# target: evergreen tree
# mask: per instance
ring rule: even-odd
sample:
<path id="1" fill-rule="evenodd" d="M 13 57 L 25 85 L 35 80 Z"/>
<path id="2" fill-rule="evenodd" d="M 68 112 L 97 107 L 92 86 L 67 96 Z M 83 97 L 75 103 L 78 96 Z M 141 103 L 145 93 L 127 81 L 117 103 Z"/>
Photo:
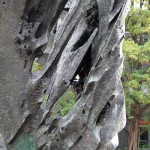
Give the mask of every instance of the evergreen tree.
<path id="1" fill-rule="evenodd" d="M 139 128 L 139 121 L 145 119 L 144 113 L 147 112 L 150 107 L 150 85 L 149 87 L 150 81 L 150 41 L 148 37 L 150 32 L 150 10 L 148 9 L 142 9 L 142 5 L 144 5 L 144 3 L 141 4 L 141 0 L 139 4 L 139 8 L 132 7 L 135 4 L 133 0 L 131 10 L 126 20 L 126 28 L 128 35 L 124 41 L 123 45 L 123 49 L 125 57 L 125 64 L 123 76 L 122 78 L 125 91 L 126 98 L 127 114 L 130 124 L 129 145 L 128 149 L 131 150 L 137 150 L 139 137 L 140 133 Z"/>

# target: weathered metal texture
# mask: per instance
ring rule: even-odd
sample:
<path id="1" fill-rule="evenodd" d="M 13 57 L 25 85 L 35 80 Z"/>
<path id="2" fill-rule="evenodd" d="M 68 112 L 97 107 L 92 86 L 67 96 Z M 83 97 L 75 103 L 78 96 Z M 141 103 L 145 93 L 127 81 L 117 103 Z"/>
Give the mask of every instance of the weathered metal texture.
<path id="1" fill-rule="evenodd" d="M 121 43 L 124 36 L 124 24 L 126 13 L 128 10 L 128 0 L 99 0 L 95 1 L 91 0 L 83 1 L 85 0 L 68 1 L 72 4 L 66 4 L 68 0 L 20 0 L 19 2 L 14 0 L 6 1 L 0 2 L 0 82 L 0 95 L 1 99 L 0 112 L 0 130 L 9 149 L 16 149 L 18 145 L 17 140 L 24 150 L 27 144 L 24 144 L 22 139 L 32 138 L 26 141 L 35 149 L 47 150 L 112 150 L 116 148 L 118 144 L 118 134 L 124 126 L 126 121 L 125 114 L 124 96 L 123 89 L 120 78 L 121 78 L 123 58 L 121 47 Z M 83 88 L 80 92 L 78 99 L 74 107 L 66 116 L 52 119 L 54 120 L 49 119 L 49 115 L 53 106 L 63 94 L 68 89 L 76 75 L 81 74 L 83 67 L 87 68 L 85 74 Z M 43 70 L 36 72 L 32 72 L 32 66 L 35 59 L 42 62 L 43 66 Z M 68 12 L 62 13 L 64 7 L 68 9 L 70 7 Z M 42 102 L 45 96 L 49 97 L 45 103 Z M 52 33 L 55 29 L 57 33 Z"/>

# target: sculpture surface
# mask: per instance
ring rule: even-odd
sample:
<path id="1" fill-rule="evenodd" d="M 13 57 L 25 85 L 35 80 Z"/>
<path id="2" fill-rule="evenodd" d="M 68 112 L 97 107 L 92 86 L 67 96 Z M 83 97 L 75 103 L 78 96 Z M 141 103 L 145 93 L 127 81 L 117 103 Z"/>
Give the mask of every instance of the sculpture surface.
<path id="1" fill-rule="evenodd" d="M 120 78 L 121 78 L 123 58 L 121 48 L 121 43 L 125 32 L 124 27 L 125 17 L 128 10 L 128 0 L 76 0 L 72 1 L 64 0 L 4 0 L 0 2 L 0 98 L 0 131 L 5 142 L 7 149 L 16 150 L 34 149 L 41 150 L 106 150 L 104 149 L 112 150 L 116 148 L 118 144 L 117 134 L 121 131 L 124 126 L 126 121 L 125 115 L 124 94 Z M 66 116 L 62 117 L 50 118 L 50 114 L 53 107 L 58 100 L 70 86 L 77 75 L 79 76 L 82 81 L 81 87 L 78 93 L 78 98 L 74 107 Z M 35 72 L 32 68 L 35 61 L 40 62 L 43 66 L 41 70 Z M 46 102 L 42 101 L 46 96 Z M 6 149 L 3 143 L 4 150 Z"/>

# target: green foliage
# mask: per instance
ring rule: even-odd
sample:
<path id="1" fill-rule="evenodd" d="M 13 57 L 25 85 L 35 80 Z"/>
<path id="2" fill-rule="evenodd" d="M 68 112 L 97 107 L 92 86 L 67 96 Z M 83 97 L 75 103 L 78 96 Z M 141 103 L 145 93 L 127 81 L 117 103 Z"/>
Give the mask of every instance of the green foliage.
<path id="1" fill-rule="evenodd" d="M 150 86 L 147 85 L 150 85 L 150 40 L 144 42 L 142 38 L 146 35 L 150 34 L 150 10 L 146 9 L 134 8 L 132 7 L 128 16 L 126 19 L 126 30 L 132 35 L 125 40 L 124 39 L 123 46 L 123 50 L 125 58 L 125 62 L 123 74 L 122 80 L 123 78 L 123 84 L 125 92 L 127 110 L 127 114 L 129 118 L 135 117 L 131 115 L 132 107 L 133 106 L 138 104 L 139 105 L 146 105 L 150 103 Z M 141 2 L 137 0 L 136 2 Z"/>
<path id="2" fill-rule="evenodd" d="M 70 90 L 68 90 L 59 100 L 59 104 L 61 109 L 60 110 L 61 115 L 63 116 L 67 114 L 72 108 L 74 106 L 76 97 L 74 93 Z"/>
<path id="3" fill-rule="evenodd" d="M 148 64 L 150 61 L 150 40 L 145 43 L 144 45 L 140 45 L 136 43 L 132 40 L 125 40 L 123 44 L 123 49 L 125 57 L 125 58 L 129 64 L 134 70 L 138 70 L 139 69 L 139 65 L 141 65 Z M 144 68 L 142 65 L 140 69 L 142 69 L 142 67 Z"/>
<path id="4" fill-rule="evenodd" d="M 61 116 L 65 116 L 73 107 L 75 103 L 76 97 L 75 93 L 69 89 L 69 90 L 66 91 L 62 97 L 61 96 L 57 103 L 54 107 L 52 111 L 52 112 L 51 116 L 53 117 L 57 117 L 55 116 L 59 113 Z"/>
<path id="5" fill-rule="evenodd" d="M 41 64 L 34 61 L 33 63 L 32 70 L 34 72 L 38 71 L 43 69 L 43 65 L 41 65 Z"/>
<path id="6" fill-rule="evenodd" d="M 148 144 L 143 144 L 141 141 L 139 144 L 139 148 L 150 148 L 150 145 Z"/>
<path id="7" fill-rule="evenodd" d="M 42 103 L 46 103 L 48 99 L 49 96 L 47 95 L 45 95 L 42 101 Z"/>
<path id="8" fill-rule="evenodd" d="M 131 40 L 125 40 L 123 44 L 123 49 L 125 57 L 125 63 L 126 61 L 128 65 L 128 69 L 126 64 L 124 69 L 123 76 L 123 80 L 126 82 L 123 82 L 123 87 L 124 85 L 126 99 L 127 105 L 127 112 L 129 116 L 131 109 L 131 105 L 138 104 L 146 104 L 150 103 L 150 94 L 144 92 L 143 88 L 145 83 L 148 84 L 150 84 L 150 69 L 149 65 L 150 61 L 150 55 L 147 54 L 149 54 L 150 46 L 148 49 L 149 41 L 147 42 L 143 45 L 139 45 L 133 41 Z"/>
<path id="9" fill-rule="evenodd" d="M 140 127 L 145 131 L 150 131 L 150 125 L 146 125 L 144 126 Z M 148 120 L 149 122 L 149 117 Z M 148 119 L 144 120 L 145 121 Z M 144 117 L 143 119 L 145 119 Z"/>
<path id="10" fill-rule="evenodd" d="M 150 39 L 148 39 L 150 34 L 150 11 L 148 8 L 148 2 L 147 0 L 143 1 L 139 0 L 131 0 L 132 4 L 133 5 L 126 19 L 126 29 L 127 33 L 126 38 L 123 43 L 124 63 L 124 68 L 122 78 L 124 89 L 126 100 L 126 108 L 127 116 L 129 120 L 129 123 L 131 120 L 133 124 L 129 124 L 132 126 L 131 129 L 134 128 L 134 123 L 142 121 L 150 121 L 150 119 L 148 110 L 150 102 L 150 48 Z M 134 134 L 132 129 L 130 135 L 131 142 L 131 144 L 129 140 L 129 145 L 133 146 L 131 145 L 137 146 L 132 143 L 132 136 L 137 136 Z M 139 128 L 143 128 L 143 131 L 149 130 L 149 126 L 146 125 Z M 147 145 L 142 145 L 142 143 L 141 142 L 140 147 L 145 147 L 146 149 Z M 138 4 L 139 8 L 133 6 L 137 6 Z M 140 138 L 138 137 L 133 137 L 138 139 Z"/>
<path id="11" fill-rule="evenodd" d="M 126 20 L 126 27 L 127 31 L 129 31 L 130 32 L 132 36 L 136 36 L 138 35 L 150 33 L 150 11 L 146 9 L 135 8 L 131 7 L 131 10 Z"/>

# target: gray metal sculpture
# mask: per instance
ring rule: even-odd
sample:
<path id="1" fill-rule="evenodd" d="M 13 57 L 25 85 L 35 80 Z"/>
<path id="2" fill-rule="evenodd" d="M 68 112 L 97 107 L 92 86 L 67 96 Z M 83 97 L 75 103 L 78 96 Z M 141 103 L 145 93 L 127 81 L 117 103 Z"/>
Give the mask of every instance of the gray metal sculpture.
<path id="1" fill-rule="evenodd" d="M 126 121 L 125 114 L 124 96 L 123 89 L 120 78 L 121 78 L 123 58 L 121 47 L 121 43 L 124 36 L 124 24 L 126 13 L 128 10 L 128 0 L 76 0 L 72 1 L 62 0 L 1 0 L 0 3 L 0 103 L 0 126 L 1 138 L 0 143 L 1 149 L 22 150 L 78 150 L 112 150 L 116 148 L 118 144 L 118 134 L 124 126 Z M 78 74 L 82 80 L 81 88 L 78 94 L 78 98 L 74 107 L 66 116 L 50 119 L 50 114 L 54 105 L 63 94 L 69 87 L 74 79 Z M 40 61 L 43 65 L 43 69 L 36 72 L 32 72 L 32 67 L 35 60 Z M 46 102 L 42 103 L 45 96 L 47 97 Z M 7 147 L 4 146 L 3 138 Z"/>

